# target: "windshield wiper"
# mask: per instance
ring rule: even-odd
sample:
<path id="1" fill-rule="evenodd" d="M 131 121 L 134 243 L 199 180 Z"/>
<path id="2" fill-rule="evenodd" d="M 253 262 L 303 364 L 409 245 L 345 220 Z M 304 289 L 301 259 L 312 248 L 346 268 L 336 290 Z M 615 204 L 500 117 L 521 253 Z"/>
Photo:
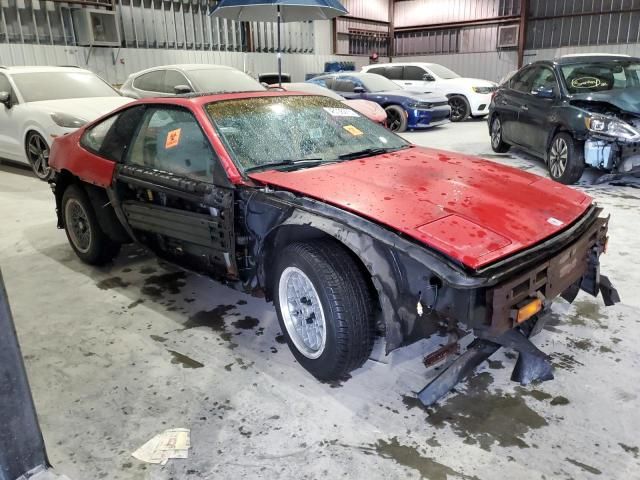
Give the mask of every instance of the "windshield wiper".
<path id="1" fill-rule="evenodd" d="M 274 169 L 280 167 L 293 167 L 312 166 L 316 166 L 322 163 L 325 160 L 321 158 L 308 158 L 310 159 L 290 160 L 282 160 L 271 162 L 269 162 L 244 169 L 244 173 L 249 173 L 255 171 L 270 169 Z"/>
<path id="2" fill-rule="evenodd" d="M 370 156 L 383 154 L 393 152 L 407 148 L 408 147 L 387 147 L 369 148 L 358 151 L 340 155 L 337 157 L 341 160 L 349 160 L 366 157 Z"/>

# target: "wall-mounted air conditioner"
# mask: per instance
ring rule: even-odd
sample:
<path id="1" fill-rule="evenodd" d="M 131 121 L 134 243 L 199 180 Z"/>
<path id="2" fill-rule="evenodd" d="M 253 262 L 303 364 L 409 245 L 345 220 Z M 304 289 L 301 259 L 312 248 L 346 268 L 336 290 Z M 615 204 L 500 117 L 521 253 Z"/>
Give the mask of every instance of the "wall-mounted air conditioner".
<path id="1" fill-rule="evenodd" d="M 498 27 L 498 31 L 497 48 L 509 48 L 518 46 L 519 34 L 519 25 L 504 25 Z"/>
<path id="2" fill-rule="evenodd" d="M 77 44 L 83 46 L 121 46 L 120 33 L 117 20 L 116 12 L 96 9 L 83 8 L 72 10 L 73 23 Z"/>

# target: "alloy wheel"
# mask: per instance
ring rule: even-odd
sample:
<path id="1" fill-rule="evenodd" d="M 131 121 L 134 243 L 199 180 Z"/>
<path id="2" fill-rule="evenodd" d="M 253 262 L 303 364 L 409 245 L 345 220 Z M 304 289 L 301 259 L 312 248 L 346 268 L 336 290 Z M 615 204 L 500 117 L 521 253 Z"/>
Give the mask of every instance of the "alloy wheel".
<path id="1" fill-rule="evenodd" d="M 492 147 L 497 150 L 501 142 L 501 123 L 498 117 L 493 120 L 491 131 L 491 137 Z"/>
<path id="2" fill-rule="evenodd" d="M 327 333 L 326 323 L 323 308 L 316 290 L 310 279 L 303 271 L 296 267 L 287 267 L 282 273 L 279 283 L 279 303 L 284 324 L 288 334 L 298 351 L 307 358 L 315 359 L 321 356 L 325 348 Z"/>
<path id="3" fill-rule="evenodd" d="M 34 172 L 39 179 L 46 180 L 49 175 L 51 170 L 48 163 L 49 159 L 49 148 L 45 140 L 38 134 L 32 134 L 29 138 L 27 146 L 27 156 Z"/>
<path id="4" fill-rule="evenodd" d="M 74 198 L 70 198 L 65 205 L 65 222 L 70 239 L 78 250 L 83 253 L 88 252 L 91 246 L 92 236 L 90 221 L 86 211 L 82 204 Z"/>
<path id="5" fill-rule="evenodd" d="M 568 158 L 568 146 L 566 141 L 562 138 L 556 138 L 551 147 L 549 159 L 549 168 L 551 173 L 554 178 L 560 178 L 566 170 Z"/>
<path id="6" fill-rule="evenodd" d="M 466 113 L 466 108 L 467 108 L 465 103 L 460 97 L 454 97 L 449 100 L 449 104 L 451 108 L 451 121 L 460 121 L 465 117 Z"/>
<path id="7" fill-rule="evenodd" d="M 388 110 L 387 112 L 389 129 L 394 132 L 398 131 L 400 128 L 402 124 L 402 120 L 400 116 L 400 113 L 394 110 Z"/>

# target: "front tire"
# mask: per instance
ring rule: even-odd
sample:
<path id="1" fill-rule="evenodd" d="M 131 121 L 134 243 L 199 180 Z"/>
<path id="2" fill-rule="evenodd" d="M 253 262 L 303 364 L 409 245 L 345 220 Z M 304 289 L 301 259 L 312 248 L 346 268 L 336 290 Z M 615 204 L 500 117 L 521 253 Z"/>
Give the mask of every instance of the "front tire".
<path id="1" fill-rule="evenodd" d="M 547 164 L 550 175 L 552 179 L 561 183 L 568 185 L 576 183 L 581 177 L 585 167 L 583 145 L 566 132 L 561 132 L 554 137 L 549 147 L 547 157 Z"/>
<path id="2" fill-rule="evenodd" d="M 52 170 L 49 166 L 49 146 L 44 138 L 39 133 L 31 131 L 27 136 L 25 144 L 26 148 L 26 155 L 30 165 L 35 175 L 41 180 L 46 181 L 50 179 L 52 175 Z"/>
<path id="3" fill-rule="evenodd" d="M 391 105 L 385 108 L 386 113 L 387 111 L 388 126 L 390 130 L 396 133 L 401 133 L 407 130 L 408 122 L 407 113 L 401 106 L 397 105 Z"/>
<path id="4" fill-rule="evenodd" d="M 83 189 L 77 185 L 70 185 L 64 192 L 61 205 L 64 227 L 70 244 L 77 255 L 83 262 L 93 265 L 103 265 L 115 259 L 122 245 L 110 239 L 101 229 L 91 203 Z"/>
<path id="5" fill-rule="evenodd" d="M 302 243 L 293 243 L 283 249 L 276 263 L 274 274 L 274 301 L 281 329 L 295 358 L 304 368 L 321 381 L 343 380 L 348 373 L 362 365 L 371 353 L 373 339 L 372 298 L 363 274 L 353 258 L 342 246 L 332 240 L 318 240 Z"/>
<path id="6" fill-rule="evenodd" d="M 510 149 L 510 145 L 503 141 L 502 128 L 502 124 L 500 118 L 496 115 L 491 121 L 490 129 L 491 141 L 491 146 L 494 152 L 499 153 L 506 153 Z"/>
<path id="7" fill-rule="evenodd" d="M 451 113 L 450 120 L 453 122 L 460 122 L 466 120 L 470 116 L 471 110 L 469 103 L 465 97 L 461 95 L 452 95 L 449 99 L 449 104 L 451 108 Z"/>

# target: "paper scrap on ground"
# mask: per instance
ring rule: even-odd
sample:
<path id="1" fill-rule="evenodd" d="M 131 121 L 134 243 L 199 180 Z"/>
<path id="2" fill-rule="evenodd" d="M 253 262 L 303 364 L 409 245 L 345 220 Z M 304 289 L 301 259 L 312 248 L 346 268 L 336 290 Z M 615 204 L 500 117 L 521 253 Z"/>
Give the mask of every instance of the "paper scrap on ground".
<path id="1" fill-rule="evenodd" d="M 165 465 L 169 459 L 176 459 L 174 458 L 184 459 L 188 458 L 188 451 L 190 447 L 190 429 L 176 428 L 166 430 L 160 434 L 156 435 L 137 450 L 131 454 L 132 456 L 144 462 Z"/>

